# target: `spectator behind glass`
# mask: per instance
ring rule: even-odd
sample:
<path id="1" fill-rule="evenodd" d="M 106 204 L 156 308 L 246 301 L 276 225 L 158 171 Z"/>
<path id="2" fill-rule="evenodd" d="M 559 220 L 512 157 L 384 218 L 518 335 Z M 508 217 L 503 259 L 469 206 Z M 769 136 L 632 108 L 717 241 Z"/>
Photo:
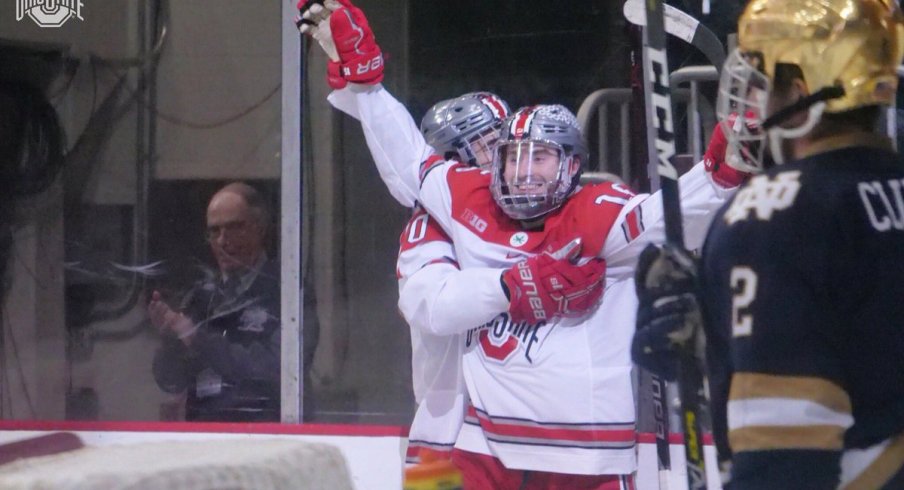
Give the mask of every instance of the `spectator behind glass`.
<path id="1" fill-rule="evenodd" d="M 186 393 L 186 421 L 280 421 L 280 266 L 278 260 L 268 258 L 265 248 L 270 221 L 270 213 L 260 193 L 247 184 L 238 182 L 227 185 L 214 194 L 207 208 L 207 239 L 218 268 L 195 283 L 176 311 L 163 301 L 159 291 L 153 291 L 148 308 L 150 321 L 164 337 L 153 361 L 153 374 L 159 387 L 169 393 Z M 304 329 L 305 401 L 310 400 L 308 374 L 318 335 L 316 321 Z"/>

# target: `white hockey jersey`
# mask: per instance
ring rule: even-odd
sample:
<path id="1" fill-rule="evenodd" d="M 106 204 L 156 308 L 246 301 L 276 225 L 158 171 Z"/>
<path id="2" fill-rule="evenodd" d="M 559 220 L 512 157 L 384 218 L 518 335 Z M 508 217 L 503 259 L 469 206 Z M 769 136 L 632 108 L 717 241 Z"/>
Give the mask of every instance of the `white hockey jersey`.
<path id="1" fill-rule="evenodd" d="M 647 244 L 664 241 L 661 195 L 637 195 L 616 184 L 607 183 L 581 188 L 562 207 L 547 216 L 543 229 L 527 230 L 506 216 L 491 198 L 488 172 L 435 158 L 406 110 L 381 87 L 351 87 L 331 94 L 330 101 L 336 107 L 361 121 L 367 142 L 383 180 L 397 199 L 418 200 L 452 239 L 461 271 L 441 278 L 439 286 L 425 287 L 430 280 L 412 275 L 398 304 L 405 317 L 440 336 L 465 332 L 464 374 L 472 406 L 455 446 L 465 450 L 495 456 L 508 468 L 579 474 L 626 474 L 635 471 L 635 413 L 631 380 L 630 342 L 633 335 L 636 303 L 632 276 L 638 255 Z M 606 286 L 602 304 L 586 317 L 531 324 L 510 322 L 507 301 L 500 285 L 501 272 L 527 257 L 563 244 L 579 235 L 583 242 L 582 257 L 599 256 L 607 261 Z M 691 249 L 701 244 L 711 216 L 731 192 L 716 186 L 700 163 L 679 180 L 686 242 Z"/>
<path id="2" fill-rule="evenodd" d="M 426 449 L 441 453 L 449 457 L 463 422 L 467 403 L 467 395 L 462 372 L 462 357 L 465 344 L 463 334 L 437 335 L 429 333 L 429 329 L 415 323 L 409 323 L 412 349 L 412 376 L 414 393 L 417 409 L 409 430 L 409 439 L 405 463 L 415 464 L 421 462 L 421 450 Z M 435 287 L 442 284 L 444 277 L 459 270 L 451 241 L 434 220 L 421 207 L 415 207 L 413 214 L 400 237 L 400 248 L 397 266 L 400 296 L 408 295 L 405 291 L 409 278 L 415 274 L 419 275 L 418 287 Z M 423 318 L 411 318 L 415 322 Z"/>

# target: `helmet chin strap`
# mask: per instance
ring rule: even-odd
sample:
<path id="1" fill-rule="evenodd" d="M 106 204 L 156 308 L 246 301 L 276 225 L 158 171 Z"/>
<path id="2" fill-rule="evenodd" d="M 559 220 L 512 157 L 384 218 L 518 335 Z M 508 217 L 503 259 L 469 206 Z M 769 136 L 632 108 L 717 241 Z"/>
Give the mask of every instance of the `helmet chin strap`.
<path id="1" fill-rule="evenodd" d="M 809 133 L 821 119 L 823 113 L 826 107 L 826 101 L 843 97 L 845 93 L 843 86 L 839 85 L 825 87 L 813 93 L 778 111 L 763 122 L 762 127 L 768 133 L 771 154 L 776 164 L 784 164 L 784 157 L 781 146 L 782 140 L 799 138 Z M 804 124 L 795 128 L 781 128 L 780 124 L 793 115 L 804 110 L 808 110 L 808 117 Z"/>
<path id="2" fill-rule="evenodd" d="M 815 103 L 809 107 L 807 120 L 800 126 L 793 128 L 783 128 L 777 125 L 767 130 L 769 138 L 771 156 L 776 164 L 784 164 L 785 160 L 782 146 L 782 142 L 787 139 L 796 139 L 806 135 L 818 124 L 827 105 L 825 101 Z"/>

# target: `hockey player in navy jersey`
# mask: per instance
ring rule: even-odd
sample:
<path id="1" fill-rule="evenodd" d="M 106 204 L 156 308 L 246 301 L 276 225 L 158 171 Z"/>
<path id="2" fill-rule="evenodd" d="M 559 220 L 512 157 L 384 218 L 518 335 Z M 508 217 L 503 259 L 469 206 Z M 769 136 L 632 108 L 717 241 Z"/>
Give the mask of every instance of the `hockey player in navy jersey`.
<path id="1" fill-rule="evenodd" d="M 691 348 L 696 317 L 703 312 L 715 440 L 731 489 L 904 489 L 904 165 L 880 127 L 880 116 L 894 103 L 904 35 L 901 11 L 892 0 L 752 0 L 739 20 L 739 48 L 726 60 L 719 91 L 718 114 L 726 127 L 734 163 L 763 174 L 752 178 L 718 214 L 707 237 L 699 270 L 680 250 L 645 250 L 638 273 L 640 304 L 633 354 L 636 361 L 666 375 L 674 375 L 676 349 Z"/>
<path id="2" fill-rule="evenodd" d="M 463 371 L 471 404 L 452 456 L 464 472 L 466 488 L 629 488 L 635 468 L 634 410 L 629 350 L 635 307 L 633 269 L 644 244 L 662 240 L 661 197 L 640 195 L 613 183 L 581 187 L 576 182 L 588 155 L 574 115 L 562 106 L 543 105 L 524 108 L 508 119 L 501 141 L 495 145 L 493 164 L 489 171 L 442 158 L 424 140 L 405 108 L 381 86 L 382 58 L 362 13 L 343 0 L 328 24 L 339 55 L 329 73 L 335 90 L 328 99 L 334 106 L 360 121 L 381 177 L 399 202 L 418 200 L 452 241 L 460 270 L 437 281 L 419 272 L 410 275 L 401 291 L 399 306 L 406 318 L 425 326 L 434 335 L 464 335 Z M 695 166 L 682 180 L 687 239 L 700 244 L 713 210 L 717 208 L 741 178 L 737 171 L 717 164 Z M 589 280 L 605 271 L 605 284 Z M 604 284 L 606 296 L 598 302 Z"/>

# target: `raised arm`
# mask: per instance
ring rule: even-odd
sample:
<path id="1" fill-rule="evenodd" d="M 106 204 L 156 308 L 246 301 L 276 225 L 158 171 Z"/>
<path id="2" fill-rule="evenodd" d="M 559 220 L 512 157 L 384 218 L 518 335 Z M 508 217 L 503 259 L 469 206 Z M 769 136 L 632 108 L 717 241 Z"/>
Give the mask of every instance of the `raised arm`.
<path id="1" fill-rule="evenodd" d="M 395 199 L 404 206 L 413 207 L 417 198 L 419 185 L 418 170 L 421 163 L 435 151 L 427 145 L 417 126 L 406 108 L 383 88 L 383 56 L 363 12 L 346 0 L 327 0 L 322 6 L 309 0 L 302 0 L 298 5 L 304 16 L 296 22 L 301 31 L 317 40 L 329 57 L 327 82 L 335 91 L 327 98 L 334 107 L 361 122 L 367 144 L 382 179 Z"/>
<path id="2" fill-rule="evenodd" d="M 407 109 L 380 85 L 368 86 L 350 85 L 343 89 L 334 91 L 327 99 L 336 108 L 356 119 L 361 123 L 367 145 L 382 179 L 395 199 L 404 206 L 411 207 L 418 198 L 420 185 L 419 170 L 422 163 L 435 153 L 434 149 L 427 144 Z"/>
<path id="3" fill-rule="evenodd" d="M 695 165 L 679 179 L 679 186 L 685 243 L 688 250 L 699 249 L 702 245 L 713 217 L 718 209 L 734 194 L 738 187 L 749 175 L 733 168 L 725 162 L 726 141 L 721 129 L 721 125 L 717 125 L 703 160 Z M 662 197 L 660 191 L 652 194 L 636 196 L 623 208 L 605 243 L 602 253 L 608 264 L 610 276 L 632 277 L 640 254 L 649 243 L 660 245 L 665 242 L 665 235 Z M 622 225 L 632 233 L 622 233 Z"/>

